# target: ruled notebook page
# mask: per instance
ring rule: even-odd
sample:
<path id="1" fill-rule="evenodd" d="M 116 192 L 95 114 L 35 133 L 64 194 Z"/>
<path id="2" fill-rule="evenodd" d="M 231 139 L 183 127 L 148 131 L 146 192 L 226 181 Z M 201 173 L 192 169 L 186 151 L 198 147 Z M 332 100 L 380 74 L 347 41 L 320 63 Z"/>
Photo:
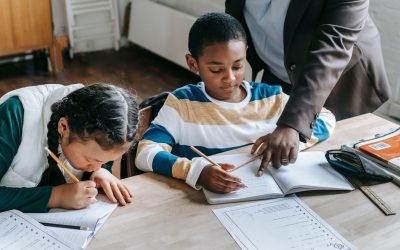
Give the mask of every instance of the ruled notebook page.
<path id="1" fill-rule="evenodd" d="M 77 243 L 82 247 L 86 247 L 91 239 L 118 205 L 111 203 L 105 195 L 101 194 L 97 196 L 97 202 L 83 209 L 76 210 L 56 209 L 52 209 L 47 213 L 28 213 L 29 216 L 40 222 L 68 225 L 89 227 L 89 231 L 73 229 L 69 229 L 53 227 L 47 227 L 48 229 L 53 231 L 60 235 L 64 238 Z"/>

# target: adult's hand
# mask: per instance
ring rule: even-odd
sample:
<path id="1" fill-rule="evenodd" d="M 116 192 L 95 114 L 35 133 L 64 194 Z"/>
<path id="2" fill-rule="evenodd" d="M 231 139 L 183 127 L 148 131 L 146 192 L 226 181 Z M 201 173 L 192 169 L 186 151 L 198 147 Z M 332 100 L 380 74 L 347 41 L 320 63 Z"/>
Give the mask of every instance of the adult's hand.
<path id="1" fill-rule="evenodd" d="M 263 154 L 262 161 L 257 175 L 261 176 L 267 167 L 271 161 L 273 167 L 278 168 L 282 165 L 286 165 L 290 163 L 294 163 L 297 158 L 299 147 L 299 133 L 295 129 L 288 127 L 282 126 L 278 126 L 272 133 L 261 137 L 256 141 L 251 150 L 252 153 Z"/>

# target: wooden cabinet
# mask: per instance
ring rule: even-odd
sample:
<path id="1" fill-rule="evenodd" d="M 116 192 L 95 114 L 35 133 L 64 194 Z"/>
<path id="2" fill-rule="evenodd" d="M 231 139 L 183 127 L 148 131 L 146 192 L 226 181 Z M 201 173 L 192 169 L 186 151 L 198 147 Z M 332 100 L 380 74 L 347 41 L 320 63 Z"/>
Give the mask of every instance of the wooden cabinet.
<path id="1" fill-rule="evenodd" d="M 61 58 L 61 51 L 53 48 L 57 46 L 54 42 L 52 29 L 51 0 L 0 0 L 0 56 L 10 55 L 27 51 L 42 49 L 49 49 L 53 70 L 57 71 L 56 57 Z"/>

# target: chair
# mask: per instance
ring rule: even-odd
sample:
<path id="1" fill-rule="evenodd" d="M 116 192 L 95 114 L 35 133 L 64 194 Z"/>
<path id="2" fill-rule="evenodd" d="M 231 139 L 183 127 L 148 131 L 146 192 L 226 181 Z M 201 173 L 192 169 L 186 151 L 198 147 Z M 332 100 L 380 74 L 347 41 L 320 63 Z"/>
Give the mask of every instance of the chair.
<path id="1" fill-rule="evenodd" d="M 139 170 L 135 165 L 135 158 L 137 150 L 137 143 L 135 143 L 135 144 L 132 149 L 131 149 L 126 153 L 123 156 L 121 160 L 120 167 L 120 179 L 125 178 L 143 173 L 143 171 Z M 151 122 L 152 114 L 152 106 L 148 106 L 139 110 L 139 122 L 137 132 L 135 137 L 135 141 L 139 141 L 149 126 Z"/>
<path id="2" fill-rule="evenodd" d="M 157 115 L 159 111 L 162 107 L 168 96 L 169 92 L 162 92 L 162 93 L 150 97 L 141 102 L 139 106 L 139 122 L 137 132 L 135 137 L 135 141 L 139 141 L 142 137 L 152 121 Z M 137 144 L 136 142 L 132 149 L 123 155 L 121 161 L 119 168 L 120 172 L 119 176 L 121 179 L 136 175 L 143 173 L 143 171 L 139 170 L 135 165 L 135 160 L 137 149 Z"/>
<path id="3" fill-rule="evenodd" d="M 119 50 L 119 46 L 120 34 L 118 17 L 117 6 L 115 0 L 65 0 L 68 32 L 70 44 L 70 57 L 73 58 L 73 55 L 76 50 L 76 43 L 85 41 L 88 48 L 93 47 L 96 40 L 109 37 L 113 39 L 115 50 Z M 93 15 L 93 18 L 97 21 L 92 21 L 86 16 Z M 104 13 L 106 13 L 106 17 L 104 17 Z M 103 14 L 102 18 L 99 17 Z"/>

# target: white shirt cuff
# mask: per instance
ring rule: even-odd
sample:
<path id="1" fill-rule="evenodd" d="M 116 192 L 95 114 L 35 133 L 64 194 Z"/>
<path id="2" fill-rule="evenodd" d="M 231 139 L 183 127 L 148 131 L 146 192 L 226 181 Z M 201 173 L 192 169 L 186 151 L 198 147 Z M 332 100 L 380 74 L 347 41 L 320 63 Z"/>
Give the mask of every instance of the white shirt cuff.
<path id="1" fill-rule="evenodd" d="M 192 159 L 192 165 L 190 169 L 186 178 L 186 183 L 192 187 L 197 190 L 199 190 L 203 187 L 200 185 L 196 185 L 197 182 L 200 175 L 202 171 L 205 166 L 210 164 L 208 161 L 203 158 L 199 157 L 196 157 Z"/>

